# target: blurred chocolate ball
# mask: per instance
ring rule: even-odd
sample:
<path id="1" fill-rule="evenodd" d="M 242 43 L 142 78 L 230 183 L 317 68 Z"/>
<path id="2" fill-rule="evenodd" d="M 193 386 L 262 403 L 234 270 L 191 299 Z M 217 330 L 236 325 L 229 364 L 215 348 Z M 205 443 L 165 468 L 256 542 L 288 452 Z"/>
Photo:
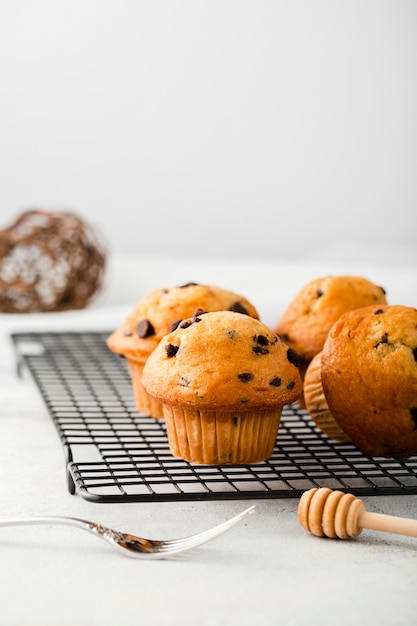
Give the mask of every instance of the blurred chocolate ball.
<path id="1" fill-rule="evenodd" d="M 23 212 L 11 226 L 0 232 L 0 313 L 17 313 L 61 311 L 84 308 L 101 287 L 106 263 L 106 254 L 93 229 L 78 216 L 70 212 L 51 212 L 36 209 Z"/>

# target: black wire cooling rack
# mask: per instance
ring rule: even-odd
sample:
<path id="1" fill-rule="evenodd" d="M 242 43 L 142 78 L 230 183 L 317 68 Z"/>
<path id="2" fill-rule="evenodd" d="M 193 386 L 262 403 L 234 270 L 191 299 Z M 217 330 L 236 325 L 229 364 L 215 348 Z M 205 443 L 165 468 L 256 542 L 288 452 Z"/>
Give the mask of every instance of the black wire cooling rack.
<path id="1" fill-rule="evenodd" d="M 367 456 L 351 444 L 335 443 L 317 429 L 306 412 L 293 405 L 284 408 L 275 449 L 269 461 L 252 465 L 238 466 L 208 466 L 192 464 L 174 457 L 170 453 L 164 422 L 139 414 L 135 408 L 126 361 L 108 350 L 105 339 L 109 333 L 83 332 L 35 333 L 16 333 L 11 336 L 16 350 L 18 369 L 26 365 L 41 393 L 63 444 L 66 458 L 66 471 L 69 492 L 94 502 L 117 502 L 300 497 L 306 489 L 324 486 L 360 495 L 417 494 L 417 457 L 413 456 L 406 461 Z"/>

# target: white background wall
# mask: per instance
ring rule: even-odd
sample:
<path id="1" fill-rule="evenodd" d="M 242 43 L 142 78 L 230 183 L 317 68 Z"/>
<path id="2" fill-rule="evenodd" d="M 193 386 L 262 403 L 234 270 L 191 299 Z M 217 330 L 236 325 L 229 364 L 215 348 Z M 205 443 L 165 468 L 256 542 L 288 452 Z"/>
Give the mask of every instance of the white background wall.
<path id="1" fill-rule="evenodd" d="M 413 0 L 166 0 L 13 0 L 0 3 L 0 227 L 5 227 L 25 208 L 71 209 L 98 226 L 112 251 L 206 256 L 296 258 L 312 255 L 370 255 L 376 245 L 385 244 L 387 258 L 416 260 L 417 188 L 417 1 Z"/>

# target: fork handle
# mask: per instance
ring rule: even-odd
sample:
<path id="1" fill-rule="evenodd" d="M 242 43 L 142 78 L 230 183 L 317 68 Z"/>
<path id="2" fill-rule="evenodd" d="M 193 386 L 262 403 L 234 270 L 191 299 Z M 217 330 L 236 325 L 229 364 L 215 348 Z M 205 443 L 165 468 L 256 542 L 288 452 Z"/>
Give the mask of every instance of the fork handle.
<path id="1" fill-rule="evenodd" d="M 40 517 L 22 518 L 8 518 L 0 519 L 0 527 L 26 526 L 33 525 L 52 525 L 73 526 L 87 530 L 87 523 L 82 520 L 74 518 L 54 516 L 43 517 L 39 516 Z"/>

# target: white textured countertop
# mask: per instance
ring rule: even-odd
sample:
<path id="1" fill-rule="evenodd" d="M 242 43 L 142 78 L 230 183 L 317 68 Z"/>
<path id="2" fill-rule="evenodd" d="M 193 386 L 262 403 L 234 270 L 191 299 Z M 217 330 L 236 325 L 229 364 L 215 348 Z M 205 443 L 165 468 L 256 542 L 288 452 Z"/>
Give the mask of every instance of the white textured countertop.
<path id="1" fill-rule="evenodd" d="M 111 547 L 76 529 L 41 527 L 2 528 L 0 540 L 0 623 L 9 626 L 43 626 L 112 624 L 199 625 L 350 625 L 354 623 L 411 626 L 417 622 L 417 539 L 366 531 L 353 541 L 319 539 L 306 533 L 297 523 L 297 499 L 162 502 L 115 504 L 97 504 L 67 493 L 63 452 L 55 427 L 30 376 L 16 376 L 16 360 L 8 335 L 15 330 L 70 330 L 109 329 L 119 324 L 135 302 L 152 287 L 178 285 L 188 281 L 209 282 L 240 292 L 253 300 L 266 324 L 274 324 L 291 298 L 309 280 L 328 273 L 358 273 L 386 287 L 389 303 L 417 306 L 417 274 L 415 262 L 406 265 L 343 261 L 330 265 L 318 260 L 309 263 L 249 262 L 158 261 L 138 258 L 133 263 L 122 260 L 111 263 L 105 290 L 93 307 L 81 312 L 41 315 L 0 315 L 0 474 L 1 516 L 66 515 L 82 517 L 143 536 L 161 538 L 190 534 L 220 522 L 256 503 L 256 513 L 216 540 L 183 555 L 164 561 L 131 560 L 113 551 Z M 417 519 L 417 496 L 371 496 L 364 499 L 368 510 Z"/>

